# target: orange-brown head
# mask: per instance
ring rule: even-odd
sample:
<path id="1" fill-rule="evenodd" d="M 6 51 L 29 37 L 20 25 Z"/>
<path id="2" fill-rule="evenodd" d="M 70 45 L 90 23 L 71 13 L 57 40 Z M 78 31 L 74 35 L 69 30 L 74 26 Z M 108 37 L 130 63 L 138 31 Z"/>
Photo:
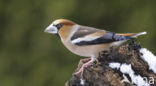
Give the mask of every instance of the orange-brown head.
<path id="1" fill-rule="evenodd" d="M 58 19 L 56 20 L 45 29 L 45 32 L 54 34 L 58 34 L 62 39 L 65 39 L 67 37 L 69 37 L 67 36 L 71 33 L 72 29 L 72 27 L 76 24 L 74 22 L 66 19 Z"/>

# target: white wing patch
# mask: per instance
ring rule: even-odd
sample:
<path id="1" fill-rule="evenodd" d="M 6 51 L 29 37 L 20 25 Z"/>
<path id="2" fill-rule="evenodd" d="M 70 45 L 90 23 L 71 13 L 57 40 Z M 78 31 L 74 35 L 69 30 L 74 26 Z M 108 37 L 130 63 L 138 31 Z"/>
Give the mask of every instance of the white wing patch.
<path id="1" fill-rule="evenodd" d="M 95 37 L 91 36 L 86 36 L 84 37 L 78 38 L 73 40 L 72 43 L 74 44 L 78 43 L 82 41 L 91 41 L 96 39 L 102 36 L 95 36 L 97 37 L 93 36 Z"/>

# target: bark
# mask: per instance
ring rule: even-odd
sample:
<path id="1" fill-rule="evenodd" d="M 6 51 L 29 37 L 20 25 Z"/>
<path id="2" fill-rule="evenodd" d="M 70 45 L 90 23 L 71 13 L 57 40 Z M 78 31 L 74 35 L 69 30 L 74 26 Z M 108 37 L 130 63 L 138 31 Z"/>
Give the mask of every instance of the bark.
<path id="1" fill-rule="evenodd" d="M 135 43 L 137 42 L 131 41 L 129 44 L 121 46 L 118 48 L 113 48 L 113 47 L 108 51 L 104 51 L 99 54 L 99 56 L 93 64 L 85 68 L 84 72 L 82 76 L 80 75 L 73 75 L 71 79 L 68 81 L 67 81 L 65 85 L 68 86 L 138 86 L 134 84 L 131 79 L 130 76 L 125 74 L 125 75 L 128 79 L 131 82 L 123 82 L 122 80 L 124 79 L 123 74 L 120 70 L 110 68 L 109 63 L 114 62 L 116 62 L 130 64 L 136 75 L 140 75 L 142 77 L 147 77 L 149 82 L 150 79 L 148 78 L 153 77 L 154 79 L 155 84 L 156 84 L 156 75 L 153 71 L 149 70 L 149 66 L 148 65 L 144 60 L 140 58 L 141 53 L 139 51 L 141 48 L 140 44 Z M 80 69 L 80 68 L 85 62 L 80 61 L 77 69 L 76 70 L 76 71 Z M 150 86 L 156 86 L 156 85 L 151 84 Z M 83 78 L 84 82 L 84 83 L 81 81 Z"/>

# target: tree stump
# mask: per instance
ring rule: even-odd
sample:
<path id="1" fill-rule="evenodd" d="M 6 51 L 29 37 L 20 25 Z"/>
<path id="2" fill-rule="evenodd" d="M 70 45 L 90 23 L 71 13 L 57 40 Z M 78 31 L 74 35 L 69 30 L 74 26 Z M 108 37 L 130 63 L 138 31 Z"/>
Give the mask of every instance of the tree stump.
<path id="1" fill-rule="evenodd" d="M 113 48 L 113 47 L 108 51 L 104 51 L 99 54 L 99 56 L 93 64 L 85 68 L 83 74 L 79 76 L 73 75 L 71 79 L 68 81 L 67 81 L 65 85 L 68 86 L 156 86 L 156 73 L 154 72 L 149 68 L 151 66 L 148 64 L 149 63 L 140 57 L 145 53 L 141 53 L 140 50 L 141 49 L 142 49 L 140 45 L 133 41 L 132 40 L 129 44 L 120 46 L 119 48 Z M 80 68 L 85 62 L 80 61 L 77 69 L 76 70 L 76 71 L 80 69 Z M 155 64 L 155 70 L 156 68 L 156 61 Z M 148 58 L 150 58 L 149 56 Z"/>

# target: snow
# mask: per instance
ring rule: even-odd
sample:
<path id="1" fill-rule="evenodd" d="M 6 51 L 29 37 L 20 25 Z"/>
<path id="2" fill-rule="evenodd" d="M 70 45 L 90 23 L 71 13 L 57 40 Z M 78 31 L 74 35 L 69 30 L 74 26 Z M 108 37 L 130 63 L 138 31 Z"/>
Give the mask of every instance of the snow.
<path id="1" fill-rule="evenodd" d="M 112 62 L 114 63 L 110 63 L 109 66 L 110 67 L 114 69 L 116 68 L 119 69 L 121 64 L 120 63 Z"/>
<path id="2" fill-rule="evenodd" d="M 151 52 L 145 48 L 141 48 L 140 51 L 140 53 L 144 54 L 140 56 L 142 57 L 141 58 L 146 62 L 147 62 L 148 65 L 150 70 L 152 70 L 156 75 L 156 56 L 153 55 L 152 52 Z"/>
<path id="3" fill-rule="evenodd" d="M 120 71 L 125 74 L 129 74 L 127 73 L 133 74 L 134 73 L 132 69 L 131 70 L 131 65 L 129 64 L 130 65 L 126 64 L 122 64 L 120 67 Z"/>
<path id="4" fill-rule="evenodd" d="M 80 80 L 80 84 L 83 85 L 84 85 L 85 81 L 85 80 L 81 78 Z"/>
<path id="5" fill-rule="evenodd" d="M 138 86 L 149 86 L 149 84 L 147 82 L 142 79 L 144 78 L 139 75 L 135 75 L 134 71 L 132 69 L 131 64 L 122 64 L 120 68 L 120 71 L 125 74 L 128 74 L 130 77 L 132 81 L 132 83 L 134 83 Z"/>
<path id="6" fill-rule="evenodd" d="M 145 81 L 144 81 L 143 77 L 142 77 L 139 75 L 135 75 L 135 73 L 132 69 L 131 64 L 127 64 L 123 63 L 123 64 L 116 62 L 111 62 L 113 63 L 109 63 L 109 67 L 113 68 L 111 69 L 115 69 L 115 68 L 119 70 L 121 71 L 119 72 L 122 72 L 124 74 L 128 74 L 130 77 L 132 81 L 132 83 L 136 84 L 138 86 L 149 86 L 149 84 Z M 124 77 L 124 80 L 121 81 L 123 82 L 127 77 Z M 115 67 L 115 65 L 116 65 L 116 66 Z M 126 79 L 126 81 L 127 81 L 127 80 Z"/>

